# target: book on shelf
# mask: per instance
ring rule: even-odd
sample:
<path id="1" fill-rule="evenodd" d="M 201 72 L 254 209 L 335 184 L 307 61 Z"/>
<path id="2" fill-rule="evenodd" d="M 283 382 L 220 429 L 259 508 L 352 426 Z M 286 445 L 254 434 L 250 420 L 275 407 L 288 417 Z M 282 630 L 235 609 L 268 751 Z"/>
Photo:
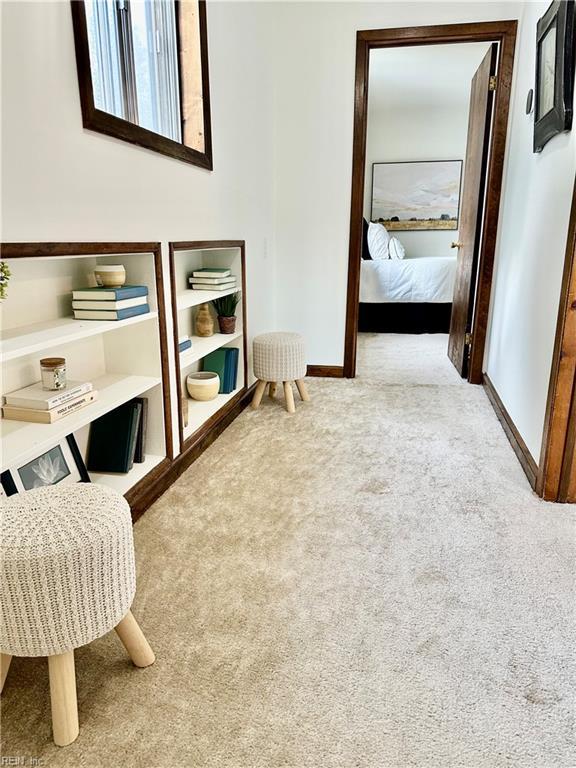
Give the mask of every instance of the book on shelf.
<path id="1" fill-rule="evenodd" d="M 228 268 L 204 267 L 193 271 L 192 274 L 193 277 L 221 278 L 227 277 L 231 275 L 231 269 Z"/>
<path id="2" fill-rule="evenodd" d="M 87 470 L 97 472 L 126 473 L 132 469 L 135 457 L 138 432 L 142 411 L 142 403 L 137 399 L 127 402 L 91 422 L 86 463 Z"/>
<path id="3" fill-rule="evenodd" d="M 93 387 L 92 383 L 88 382 L 81 382 L 69 381 L 65 389 L 57 391 L 52 391 L 43 389 L 41 381 L 34 384 L 4 395 L 5 405 L 20 408 L 27 408 L 48 411 L 91 391 Z"/>
<path id="4" fill-rule="evenodd" d="M 149 313 L 149 306 L 147 303 L 142 305 L 118 310 L 78 310 L 74 309 L 74 318 L 83 320 L 106 320 L 117 321 L 126 319 Z"/>
<path id="5" fill-rule="evenodd" d="M 190 277 L 187 281 L 191 284 L 200 284 L 213 285 L 228 284 L 235 283 L 236 277 L 232 275 L 228 276 L 219 278 L 199 277 Z"/>
<path id="6" fill-rule="evenodd" d="M 48 410 L 28 408 L 22 408 L 11 406 L 3 406 L 3 415 L 5 419 L 36 423 L 51 424 L 67 416 L 96 401 L 99 394 L 95 389 L 91 391 L 52 409 Z"/>
<path id="7" fill-rule="evenodd" d="M 181 342 L 179 342 L 179 352 L 181 353 L 192 347 L 192 343 L 190 339 Z"/>
<path id="8" fill-rule="evenodd" d="M 218 373 L 220 380 L 219 394 L 229 394 L 236 389 L 239 353 L 239 349 L 234 347 L 222 347 L 203 357 L 203 370 Z"/>
<path id="9" fill-rule="evenodd" d="M 234 347 L 226 349 L 225 382 L 224 383 L 223 394 L 229 394 L 236 389 L 239 354 L 239 349 Z"/>
<path id="10" fill-rule="evenodd" d="M 229 290 L 236 287 L 235 282 L 233 283 L 223 284 L 217 285 L 195 284 L 191 286 L 193 290 L 203 290 L 216 291 Z"/>
<path id="11" fill-rule="evenodd" d="M 134 461 L 136 463 L 143 463 L 145 460 L 145 450 L 147 433 L 148 413 L 148 398 L 144 397 L 134 398 L 134 402 L 140 403 L 142 407 L 136 438 Z"/>
<path id="12" fill-rule="evenodd" d="M 119 301 L 148 295 L 148 286 L 137 286 L 125 285 L 118 288 L 94 287 L 89 287 L 72 291 L 72 297 L 74 301 L 79 301 L 83 300 L 92 301 Z"/>
<path id="13" fill-rule="evenodd" d="M 147 304 L 147 296 L 137 297 L 115 301 L 89 300 L 73 300 L 72 305 L 72 309 L 85 310 L 105 310 L 109 311 L 114 310 L 122 310 Z"/>

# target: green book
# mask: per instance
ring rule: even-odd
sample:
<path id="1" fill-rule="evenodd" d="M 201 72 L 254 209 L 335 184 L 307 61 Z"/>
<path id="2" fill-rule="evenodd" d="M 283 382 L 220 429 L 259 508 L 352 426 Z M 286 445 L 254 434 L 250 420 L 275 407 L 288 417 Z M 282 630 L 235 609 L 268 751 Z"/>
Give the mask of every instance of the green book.
<path id="1" fill-rule="evenodd" d="M 136 447 L 138 429 L 142 410 L 142 403 L 134 400 L 128 402 L 109 412 L 91 423 L 86 465 L 89 471 L 127 473 L 133 466 Z"/>
<path id="2" fill-rule="evenodd" d="M 221 348 L 209 354 L 203 359 L 203 371 L 213 372 L 218 374 L 220 379 L 220 386 L 219 393 L 224 393 L 226 358 L 226 352 L 224 348 Z"/>

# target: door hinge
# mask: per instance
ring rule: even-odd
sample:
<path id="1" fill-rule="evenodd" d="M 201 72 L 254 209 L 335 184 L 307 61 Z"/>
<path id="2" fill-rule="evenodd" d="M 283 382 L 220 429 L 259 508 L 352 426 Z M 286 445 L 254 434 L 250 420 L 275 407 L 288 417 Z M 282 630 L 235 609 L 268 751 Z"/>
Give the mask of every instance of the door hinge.
<path id="1" fill-rule="evenodd" d="M 469 346 L 471 346 L 473 337 L 471 332 L 467 332 L 465 335 L 465 344 Z"/>
<path id="2" fill-rule="evenodd" d="M 497 78 L 495 75 L 491 75 L 489 81 L 489 91 L 496 91 L 497 87 Z"/>

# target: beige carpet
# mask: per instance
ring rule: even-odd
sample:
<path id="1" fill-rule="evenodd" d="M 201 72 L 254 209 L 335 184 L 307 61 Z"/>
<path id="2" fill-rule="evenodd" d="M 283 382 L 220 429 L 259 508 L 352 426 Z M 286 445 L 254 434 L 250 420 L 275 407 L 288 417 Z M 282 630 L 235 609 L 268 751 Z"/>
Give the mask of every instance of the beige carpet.
<path id="1" fill-rule="evenodd" d="M 310 380 L 311 404 L 298 406 L 294 418 L 266 399 L 259 412 L 246 411 L 135 526 L 140 586 L 134 610 L 157 653 L 157 663 L 146 671 L 132 668 L 113 634 L 76 653 L 81 730 L 77 743 L 63 750 L 52 746 L 46 664 L 41 660 L 15 660 L 6 685 L 3 710 L 4 755 L 42 758 L 44 766 L 119 766 L 257 768 L 566 768 L 576 765 L 573 743 L 574 507 L 545 505 L 533 495 L 482 389 L 462 383 L 445 358 L 446 337 L 365 336 L 361 340 L 360 375 L 356 381 Z"/>

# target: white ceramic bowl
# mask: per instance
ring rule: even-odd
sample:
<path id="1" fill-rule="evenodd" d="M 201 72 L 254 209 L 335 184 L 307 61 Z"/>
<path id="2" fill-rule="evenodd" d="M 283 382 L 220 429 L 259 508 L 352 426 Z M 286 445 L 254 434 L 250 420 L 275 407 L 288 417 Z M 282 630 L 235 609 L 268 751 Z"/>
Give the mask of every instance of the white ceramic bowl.
<path id="1" fill-rule="evenodd" d="M 96 282 L 98 286 L 111 288 L 116 287 L 120 287 L 124 285 L 126 281 L 126 272 L 123 265 L 98 265 L 94 271 Z"/>
<path id="2" fill-rule="evenodd" d="M 189 375 L 186 380 L 186 384 L 189 395 L 193 399 L 201 401 L 206 401 L 214 399 L 218 394 L 220 386 L 219 374 L 212 372 L 197 372 Z"/>

